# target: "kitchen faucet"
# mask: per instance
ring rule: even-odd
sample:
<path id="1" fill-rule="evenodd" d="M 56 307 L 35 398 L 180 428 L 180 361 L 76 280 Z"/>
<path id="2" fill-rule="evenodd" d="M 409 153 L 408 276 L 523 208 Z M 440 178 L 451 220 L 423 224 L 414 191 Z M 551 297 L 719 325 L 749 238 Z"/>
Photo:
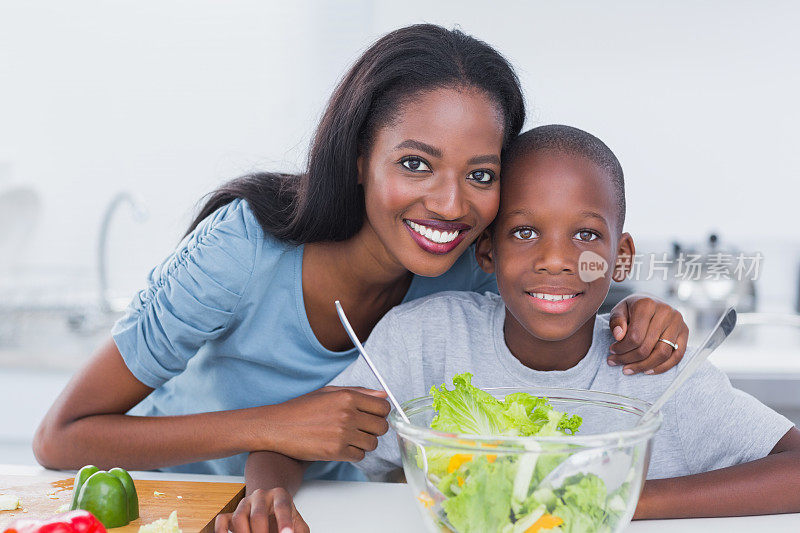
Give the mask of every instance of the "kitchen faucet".
<path id="1" fill-rule="evenodd" d="M 109 291 L 109 280 L 107 258 L 107 253 L 109 234 L 109 228 L 116 212 L 122 205 L 127 205 L 131 208 L 134 220 L 141 223 L 147 219 L 148 213 L 143 202 L 130 193 L 122 191 L 116 194 L 107 205 L 102 218 L 98 239 L 98 249 L 97 262 L 99 286 L 99 305 L 102 312 L 114 312 L 119 311 L 112 301 Z"/>

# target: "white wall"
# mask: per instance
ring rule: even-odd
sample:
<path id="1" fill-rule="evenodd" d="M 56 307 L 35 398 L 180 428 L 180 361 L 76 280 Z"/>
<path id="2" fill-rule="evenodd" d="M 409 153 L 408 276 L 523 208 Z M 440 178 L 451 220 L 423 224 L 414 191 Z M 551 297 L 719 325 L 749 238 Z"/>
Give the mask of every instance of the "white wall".
<path id="1" fill-rule="evenodd" d="M 721 229 L 730 239 L 800 241 L 792 221 L 800 191 L 800 136 L 795 128 L 800 117 L 800 32 L 796 32 L 800 5 L 793 2 L 527 2 L 500 4 L 472 1 L 375 3 L 359 0 L 330 2 L 198 1 L 6 1 L 0 4 L 0 160 L 11 164 L 11 176 L 0 176 L 0 190 L 12 182 L 33 184 L 41 193 L 45 210 L 33 240 L 17 262 L 51 268 L 74 267 L 92 273 L 97 228 L 103 206 L 119 189 L 137 192 L 150 207 L 150 221 L 139 226 L 122 212 L 113 227 L 113 285 L 128 291 L 139 285 L 146 270 L 175 244 L 200 196 L 225 179 L 256 168 L 295 170 L 302 162 L 312 128 L 339 75 L 372 40 L 390 29 L 422 20 L 460 27 L 497 47 L 517 66 L 526 91 L 531 125 L 554 122 L 573 124 L 598 134 L 617 152 L 627 173 L 629 197 L 629 229 L 644 238 L 699 238 L 711 229 Z"/>

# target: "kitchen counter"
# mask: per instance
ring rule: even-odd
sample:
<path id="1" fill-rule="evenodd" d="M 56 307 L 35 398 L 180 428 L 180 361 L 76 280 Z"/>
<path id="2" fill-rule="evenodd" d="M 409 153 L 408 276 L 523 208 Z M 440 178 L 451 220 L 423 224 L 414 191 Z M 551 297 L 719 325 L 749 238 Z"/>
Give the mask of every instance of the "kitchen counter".
<path id="1" fill-rule="evenodd" d="M 403 484 L 316 481 L 306 483 L 297 494 L 296 505 L 314 533 L 373 533 L 378 530 L 384 533 L 401 533 L 424 532 L 423 523 L 407 486 Z M 635 521 L 629 526 L 625 533 L 657 533 L 679 531 L 684 533 L 718 531 L 729 533 L 749 533 L 753 531 L 768 531 L 772 533 L 795 533 L 800 530 L 800 513 L 785 515 L 707 519 Z M 148 472 L 132 472 L 134 479 L 162 479 L 180 481 L 231 482 L 243 482 L 243 478 L 235 476 L 218 476 Z M 33 466 L 0 465 L 0 475 L 36 475 L 58 478 L 75 474 L 48 470 Z"/>
<path id="2" fill-rule="evenodd" d="M 800 328 L 763 325 L 749 325 L 745 324 L 734 331 L 730 338 L 710 356 L 710 361 L 726 373 L 735 387 L 754 396 L 773 409 L 786 416 L 800 427 Z"/>
<path id="3" fill-rule="evenodd" d="M 766 335 L 767 331 L 763 332 L 756 338 L 750 339 L 733 336 L 741 332 L 735 332 L 730 340 L 721 345 L 709 358 L 712 363 L 726 373 L 731 379 L 762 378 L 800 379 L 800 330 L 796 332 L 790 330 L 791 338 L 782 331 L 783 335 L 773 334 L 772 338 Z"/>

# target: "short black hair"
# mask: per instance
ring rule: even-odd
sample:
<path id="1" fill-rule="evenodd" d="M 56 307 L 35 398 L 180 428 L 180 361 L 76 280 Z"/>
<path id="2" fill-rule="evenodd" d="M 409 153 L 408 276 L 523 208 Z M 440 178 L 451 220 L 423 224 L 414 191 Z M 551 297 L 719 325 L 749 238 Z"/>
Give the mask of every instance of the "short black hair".
<path id="1" fill-rule="evenodd" d="M 624 224 L 626 209 L 624 177 L 622 168 L 617 158 L 610 148 L 598 138 L 587 132 L 574 127 L 563 125 L 544 125 L 532 129 L 518 136 L 513 142 L 504 155 L 503 166 L 510 165 L 519 157 L 537 151 L 552 151 L 560 153 L 579 155 L 588 159 L 606 171 L 612 183 L 617 201 L 618 215 L 618 228 L 621 233 Z"/>

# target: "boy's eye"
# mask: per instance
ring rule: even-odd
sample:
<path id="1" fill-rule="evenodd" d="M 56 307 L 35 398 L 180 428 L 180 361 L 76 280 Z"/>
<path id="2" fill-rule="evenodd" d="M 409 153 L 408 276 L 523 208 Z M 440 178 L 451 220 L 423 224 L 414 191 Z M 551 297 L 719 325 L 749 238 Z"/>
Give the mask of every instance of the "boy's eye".
<path id="1" fill-rule="evenodd" d="M 516 230 L 512 234 L 513 236 L 521 240 L 530 240 L 537 237 L 537 233 L 533 229 L 529 228 L 521 228 Z"/>
<path id="2" fill-rule="evenodd" d="M 588 242 L 596 239 L 600 236 L 596 232 L 589 230 L 582 230 L 578 232 L 573 236 L 579 240 Z"/>
<path id="3" fill-rule="evenodd" d="M 399 162 L 407 169 L 416 172 L 422 172 L 431 170 L 428 164 L 422 159 L 418 157 L 414 156 L 404 158 Z"/>
<path id="4" fill-rule="evenodd" d="M 495 178 L 494 174 L 490 171 L 486 170 L 477 170 L 469 173 L 469 179 L 470 179 L 479 183 L 491 183 Z"/>

